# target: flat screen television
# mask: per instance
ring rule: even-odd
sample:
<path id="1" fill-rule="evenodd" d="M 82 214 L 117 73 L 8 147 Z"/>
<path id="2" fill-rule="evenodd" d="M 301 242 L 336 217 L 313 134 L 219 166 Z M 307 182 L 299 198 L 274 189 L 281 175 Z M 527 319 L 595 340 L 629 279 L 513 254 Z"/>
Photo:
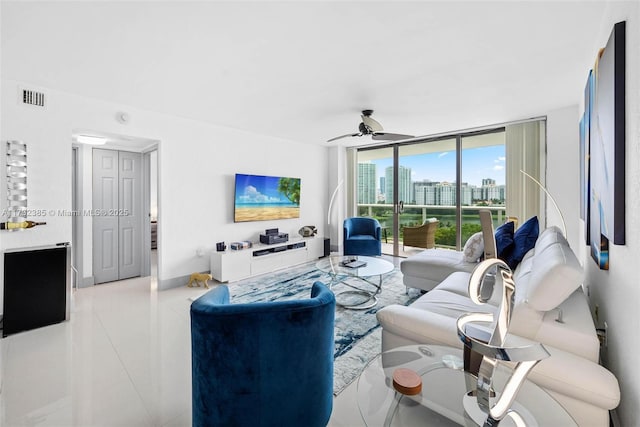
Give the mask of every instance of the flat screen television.
<path id="1" fill-rule="evenodd" d="M 296 178 L 241 174 L 235 174 L 234 222 L 273 220 L 299 218 L 300 212 L 300 190 L 301 178 Z"/>

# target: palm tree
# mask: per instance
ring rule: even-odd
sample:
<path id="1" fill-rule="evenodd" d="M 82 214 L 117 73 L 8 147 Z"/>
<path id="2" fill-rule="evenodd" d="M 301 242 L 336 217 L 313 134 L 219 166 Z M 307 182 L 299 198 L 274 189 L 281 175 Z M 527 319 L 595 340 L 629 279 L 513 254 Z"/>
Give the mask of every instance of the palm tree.
<path id="1" fill-rule="evenodd" d="M 278 184 L 278 191 L 294 204 L 299 205 L 300 197 L 300 178 L 280 178 Z"/>

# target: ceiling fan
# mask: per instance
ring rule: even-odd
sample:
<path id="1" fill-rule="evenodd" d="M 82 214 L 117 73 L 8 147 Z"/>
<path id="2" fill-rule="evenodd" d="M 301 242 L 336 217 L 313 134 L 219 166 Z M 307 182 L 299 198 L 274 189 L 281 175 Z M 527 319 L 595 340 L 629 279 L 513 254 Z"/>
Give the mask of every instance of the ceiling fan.
<path id="1" fill-rule="evenodd" d="M 359 132 L 347 134 L 329 139 L 327 142 L 332 142 L 339 139 L 349 137 L 361 137 L 365 135 L 371 135 L 373 140 L 395 141 L 404 139 L 413 138 L 413 136 L 409 135 L 385 132 L 383 129 L 382 125 L 372 118 L 373 110 L 363 110 L 361 115 L 362 121 L 359 125 Z"/>

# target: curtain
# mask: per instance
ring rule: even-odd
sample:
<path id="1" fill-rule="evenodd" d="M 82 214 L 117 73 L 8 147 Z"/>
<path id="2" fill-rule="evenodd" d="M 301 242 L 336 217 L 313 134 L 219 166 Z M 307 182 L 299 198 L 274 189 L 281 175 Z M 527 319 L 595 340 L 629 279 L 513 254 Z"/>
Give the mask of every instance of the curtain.
<path id="1" fill-rule="evenodd" d="M 357 178 L 356 174 L 357 168 L 357 150 L 352 147 L 346 150 L 346 161 L 348 166 L 347 171 L 347 188 L 346 195 L 347 199 L 346 212 L 346 218 L 357 216 Z"/>
<path id="2" fill-rule="evenodd" d="M 544 121 L 534 121 L 507 125 L 505 129 L 506 177 L 506 216 L 518 218 L 518 224 L 522 224 L 528 219 L 537 215 L 542 225 L 545 223 L 541 206 L 541 189 L 534 181 L 520 171 L 523 171 L 543 183 L 541 172 L 543 168 L 541 164 L 541 150 L 544 146 Z"/>

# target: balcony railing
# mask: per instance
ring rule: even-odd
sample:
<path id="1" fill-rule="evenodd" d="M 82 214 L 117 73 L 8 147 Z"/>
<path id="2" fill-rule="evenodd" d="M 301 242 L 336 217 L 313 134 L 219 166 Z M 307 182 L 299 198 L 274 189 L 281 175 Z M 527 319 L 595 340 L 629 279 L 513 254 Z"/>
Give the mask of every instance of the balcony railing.
<path id="1" fill-rule="evenodd" d="M 436 217 L 440 222 L 439 228 L 436 232 L 435 244 L 439 247 L 457 248 L 456 223 L 456 206 L 428 205 L 404 205 L 403 212 L 400 216 L 400 230 L 399 243 L 403 242 L 403 227 L 408 226 L 414 226 L 422 224 L 427 218 Z M 492 211 L 494 228 L 503 223 L 506 218 L 506 206 L 488 206 L 476 205 L 474 206 L 462 206 L 462 230 L 462 245 L 473 234 L 481 229 L 478 211 L 483 208 Z M 392 230 L 393 222 L 393 204 L 358 204 L 358 215 L 374 217 L 381 223 L 387 243 L 393 243 L 393 234 Z"/>

